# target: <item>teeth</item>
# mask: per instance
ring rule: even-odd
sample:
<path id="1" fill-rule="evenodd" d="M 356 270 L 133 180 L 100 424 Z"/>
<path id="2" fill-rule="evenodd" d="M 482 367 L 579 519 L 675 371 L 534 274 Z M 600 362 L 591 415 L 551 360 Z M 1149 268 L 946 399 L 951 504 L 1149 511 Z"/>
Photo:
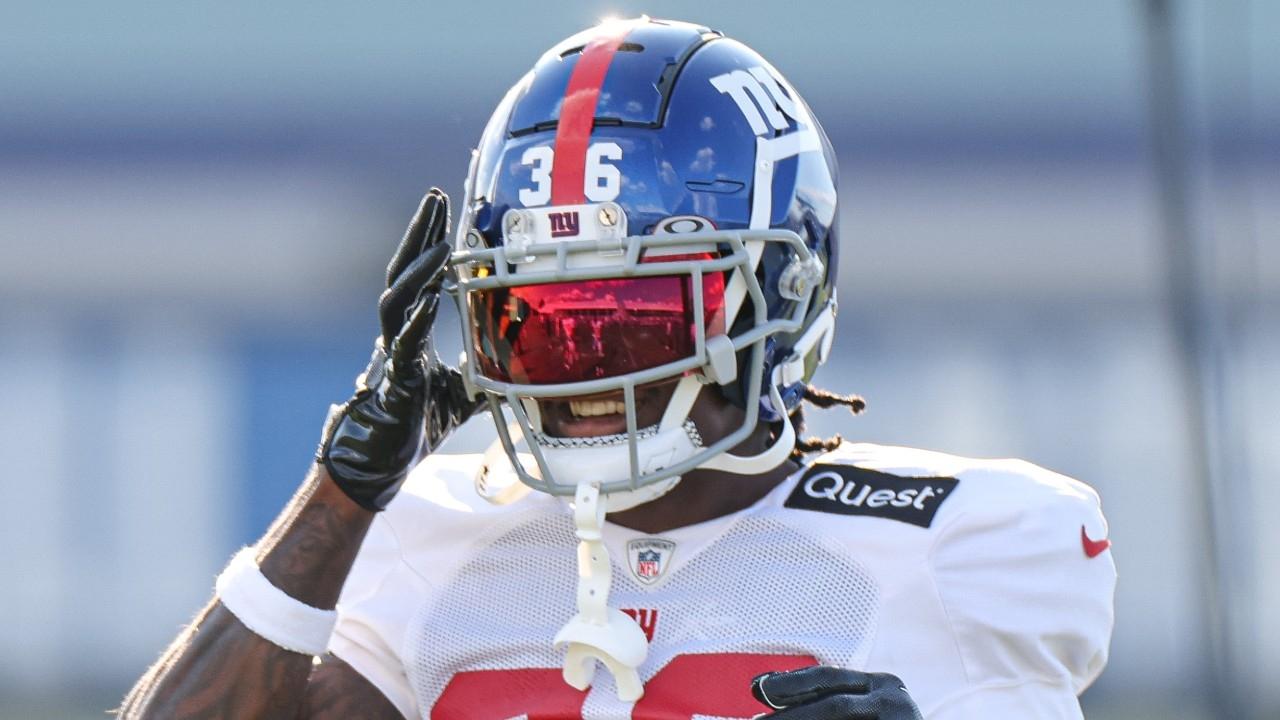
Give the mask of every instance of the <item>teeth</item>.
<path id="1" fill-rule="evenodd" d="M 620 414 L 625 413 L 625 406 L 622 401 L 612 400 L 571 400 L 570 405 L 571 411 L 575 416 L 584 417 Z"/>

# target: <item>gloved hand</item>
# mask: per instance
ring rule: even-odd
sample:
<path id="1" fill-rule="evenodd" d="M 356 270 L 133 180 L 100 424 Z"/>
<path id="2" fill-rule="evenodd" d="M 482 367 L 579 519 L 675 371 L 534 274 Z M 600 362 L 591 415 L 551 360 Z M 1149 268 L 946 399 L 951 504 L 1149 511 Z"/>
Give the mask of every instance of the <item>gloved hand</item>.
<path id="1" fill-rule="evenodd" d="M 447 195 L 433 187 L 424 197 L 387 268 L 387 288 L 379 299 L 380 332 L 368 368 L 357 378 L 355 395 L 344 404 L 332 407 L 317 455 L 336 484 L 355 502 L 370 511 L 381 511 L 396 493 L 425 444 L 427 452 L 433 451 L 453 429 L 466 420 L 482 403 L 467 397 L 459 371 L 441 363 L 430 346 L 430 329 L 435 318 L 450 251 L 447 235 L 449 220 Z"/>
<path id="2" fill-rule="evenodd" d="M 752 692 L 756 699 L 776 711 L 764 717 L 780 720 L 922 720 L 922 715 L 899 678 L 887 673 L 869 673 L 829 666 L 812 666 L 788 672 L 766 673 L 752 679 Z"/>

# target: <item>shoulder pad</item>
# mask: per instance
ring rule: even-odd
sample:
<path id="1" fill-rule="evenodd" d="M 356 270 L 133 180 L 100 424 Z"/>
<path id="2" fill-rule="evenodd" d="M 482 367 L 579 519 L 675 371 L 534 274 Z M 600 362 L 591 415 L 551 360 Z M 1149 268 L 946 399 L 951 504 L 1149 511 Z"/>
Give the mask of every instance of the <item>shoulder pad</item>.
<path id="1" fill-rule="evenodd" d="M 1089 485 L 1021 460 L 968 458 L 939 452 L 864 443 L 848 443 L 820 457 L 805 470 L 785 506 L 836 514 L 876 516 L 929 528 L 937 519 L 957 515 L 969 508 L 1021 508 L 1059 505 L 1069 497 L 1096 506 L 1099 498 Z"/>
<path id="2" fill-rule="evenodd" d="M 489 501 L 477 491 L 477 479 L 485 469 L 486 455 L 478 454 L 435 454 L 427 456 L 414 468 L 390 507 L 398 504 L 419 506 L 417 511 L 421 513 L 423 504 L 442 510 L 469 513 L 500 513 L 512 507 L 524 507 L 538 497 L 547 498 L 541 493 L 512 493 L 510 498 L 502 501 Z M 504 456 L 499 467 L 492 468 L 493 475 L 500 475 L 503 483 L 517 484 L 522 489 L 526 488 L 516 478 Z"/>

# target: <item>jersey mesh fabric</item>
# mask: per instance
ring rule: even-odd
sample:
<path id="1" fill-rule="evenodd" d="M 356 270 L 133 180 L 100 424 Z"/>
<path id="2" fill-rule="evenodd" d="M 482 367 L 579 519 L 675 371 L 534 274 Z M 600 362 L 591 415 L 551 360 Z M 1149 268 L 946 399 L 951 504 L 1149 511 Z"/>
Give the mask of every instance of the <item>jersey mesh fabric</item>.
<path id="1" fill-rule="evenodd" d="M 734 517 L 717 537 L 698 549 L 677 546 L 675 553 L 696 552 L 651 587 L 636 582 L 615 552 L 611 606 L 657 610 L 658 618 L 648 657 L 639 674 L 647 681 L 677 654 L 724 652 L 810 655 L 823 663 L 857 667 L 865 659 L 876 623 L 880 593 L 870 573 L 842 550 L 808 534 L 768 510 Z M 564 656 L 550 644 L 553 636 L 574 613 L 576 540 L 570 516 L 564 515 L 519 513 L 493 528 L 474 556 L 441 584 L 443 589 L 434 602 L 422 608 L 411 623 L 403 650 L 408 678 L 424 714 L 434 705 L 455 673 L 468 670 L 559 667 Z M 594 676 L 599 686 L 587 701 L 590 717 L 629 717 L 626 705 L 613 698 L 609 674 L 601 669 Z"/>

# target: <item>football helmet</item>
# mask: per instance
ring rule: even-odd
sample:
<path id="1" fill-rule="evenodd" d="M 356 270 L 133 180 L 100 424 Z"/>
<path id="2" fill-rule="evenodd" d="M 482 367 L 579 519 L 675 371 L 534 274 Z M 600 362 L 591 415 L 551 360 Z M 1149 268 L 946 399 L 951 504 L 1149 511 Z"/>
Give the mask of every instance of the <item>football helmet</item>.
<path id="1" fill-rule="evenodd" d="M 799 403 L 805 384 L 830 351 L 836 307 L 836 160 L 827 137 L 796 90 L 755 51 L 704 26 L 643 18 L 603 23 L 553 46 L 504 96 L 472 156 L 452 260 L 465 349 L 461 370 L 470 391 L 488 400 L 503 445 L 521 481 L 537 490 L 569 497 L 582 482 L 596 484 L 613 511 L 652 499 L 672 488 L 681 474 L 702 466 L 747 475 L 771 469 L 788 457 L 796 435 L 789 416 Z M 613 415 L 618 432 L 563 438 L 547 431 L 541 403 L 561 402 L 578 397 L 574 413 Z M 703 438 L 689 414 L 700 392 L 719 392 L 744 410 L 743 423 L 725 437 Z M 730 453 L 763 421 L 777 423 L 769 449 L 745 458 Z M 658 421 L 644 425 L 637 411 L 637 395 L 659 385 L 670 395 Z M 508 405 L 515 421 L 505 420 L 500 405 Z"/>

